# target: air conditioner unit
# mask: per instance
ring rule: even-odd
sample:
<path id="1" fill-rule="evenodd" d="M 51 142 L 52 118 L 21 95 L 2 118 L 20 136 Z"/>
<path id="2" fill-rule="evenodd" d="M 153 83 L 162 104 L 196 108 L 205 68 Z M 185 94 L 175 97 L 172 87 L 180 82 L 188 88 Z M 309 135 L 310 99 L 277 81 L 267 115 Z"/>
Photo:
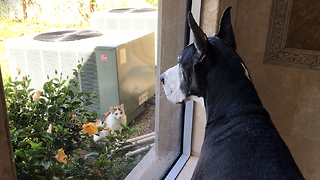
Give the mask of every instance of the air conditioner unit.
<path id="1" fill-rule="evenodd" d="M 90 16 L 91 28 L 103 32 L 111 30 L 131 30 L 146 31 L 144 32 L 151 31 L 157 31 L 157 25 L 158 13 L 157 8 L 118 8 L 114 9 L 102 11 L 92 12 Z"/>
<path id="2" fill-rule="evenodd" d="M 128 31 L 129 34 L 133 29 L 133 31 L 148 32 L 153 31 L 155 36 L 155 40 L 157 40 L 158 14 L 158 9 L 153 7 L 139 8 L 133 8 L 125 7 L 123 8 L 118 8 L 107 10 L 94 12 L 90 14 L 90 21 L 91 25 L 90 28 L 103 32 L 113 31 L 115 30 Z M 157 42 L 155 42 L 155 54 L 157 54 Z M 157 63 L 155 58 L 155 64 Z"/>
<path id="3" fill-rule="evenodd" d="M 61 30 L 43 33 L 37 36 L 26 36 L 6 41 L 7 52 L 11 70 L 12 77 L 16 77 L 15 67 L 21 66 L 21 75 L 29 75 L 32 80 L 31 87 L 38 89 L 42 89 L 42 85 L 47 79 L 47 74 L 51 78 L 55 77 L 55 70 L 66 76 L 72 77 L 73 73 L 72 69 L 75 69 L 79 60 L 83 59 L 82 68 L 83 73 L 79 78 L 80 83 L 79 87 L 82 91 L 90 93 L 96 93 L 99 97 L 93 99 L 94 104 L 89 107 L 90 112 L 94 110 L 101 114 L 109 111 L 109 107 L 124 103 L 128 124 L 144 110 L 143 103 L 155 94 L 155 66 L 154 61 L 155 57 L 154 46 L 154 33 L 142 34 L 138 32 L 124 33 L 120 31 L 110 31 L 102 35 L 96 32 L 74 30 L 74 31 Z"/>

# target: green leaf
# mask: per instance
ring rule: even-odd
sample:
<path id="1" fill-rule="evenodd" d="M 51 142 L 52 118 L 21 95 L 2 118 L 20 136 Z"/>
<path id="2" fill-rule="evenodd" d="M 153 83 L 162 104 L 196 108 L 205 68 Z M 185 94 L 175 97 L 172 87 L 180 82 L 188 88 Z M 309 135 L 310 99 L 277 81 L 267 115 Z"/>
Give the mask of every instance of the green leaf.
<path id="1" fill-rule="evenodd" d="M 31 112 L 23 112 L 22 115 L 27 116 L 31 116 Z"/>
<path id="2" fill-rule="evenodd" d="M 25 165 L 26 167 L 26 162 L 22 161 L 24 162 L 18 163 L 17 162 L 17 167 L 20 168 L 24 167 Z"/>
<path id="3" fill-rule="evenodd" d="M 41 98 L 40 99 L 40 103 L 45 104 L 45 99 Z"/>
<path id="4" fill-rule="evenodd" d="M 50 147 L 53 143 L 52 141 L 47 141 L 46 143 L 46 147 Z"/>
<path id="5" fill-rule="evenodd" d="M 40 161 L 36 161 L 32 164 L 36 166 L 38 165 L 42 163 Z"/>
<path id="6" fill-rule="evenodd" d="M 28 89 L 27 93 L 29 94 L 36 89 L 31 88 L 29 89 Z"/>
<path id="7" fill-rule="evenodd" d="M 77 100 L 77 101 L 71 103 L 72 106 L 77 106 L 81 104 L 81 102 Z"/>
<path id="8" fill-rule="evenodd" d="M 11 137 L 15 132 L 16 134 L 16 128 L 11 128 L 10 131 Z"/>
<path id="9" fill-rule="evenodd" d="M 25 131 L 29 132 L 33 130 L 33 126 L 28 126 L 30 127 L 26 127 L 25 130 Z"/>
<path id="10" fill-rule="evenodd" d="M 85 158 L 91 157 L 95 157 L 95 158 L 99 157 L 99 153 L 95 152 L 91 152 L 93 153 L 90 153 L 86 155 L 85 154 Z"/>
<path id="11" fill-rule="evenodd" d="M 47 138 L 51 140 L 52 141 L 53 141 L 52 137 L 48 135 L 46 135 L 45 138 Z"/>
<path id="12" fill-rule="evenodd" d="M 46 171 L 47 170 L 48 170 L 50 166 L 50 163 L 52 162 L 48 161 L 45 163 L 43 163 L 43 165 Z"/>
<path id="13" fill-rule="evenodd" d="M 40 148 L 43 142 L 38 142 L 40 143 L 36 144 L 35 149 L 39 149 L 39 146 Z"/>
<path id="14" fill-rule="evenodd" d="M 76 161 L 82 166 L 85 164 L 85 160 L 82 158 L 80 158 Z"/>
<path id="15" fill-rule="evenodd" d="M 98 131 L 101 131 L 105 128 L 100 126 L 99 126 L 98 129 Z"/>
<path id="16" fill-rule="evenodd" d="M 58 97 L 57 102 L 58 104 L 62 104 L 64 100 L 65 99 L 59 98 Z"/>
<path id="17" fill-rule="evenodd" d="M 37 150 L 42 144 L 42 142 L 38 143 L 36 143 L 30 140 L 26 141 L 31 145 L 34 150 Z"/>
<path id="18" fill-rule="evenodd" d="M 78 72 L 77 71 L 73 69 L 74 71 L 73 70 L 73 74 L 76 78 L 78 76 Z"/>
<path id="19" fill-rule="evenodd" d="M 68 91 L 69 96 L 74 97 L 74 92 L 71 90 Z"/>
<path id="20" fill-rule="evenodd" d="M 131 145 L 133 143 L 131 142 L 125 142 L 121 145 L 124 146 Z"/>
<path id="21" fill-rule="evenodd" d="M 13 154 L 17 156 L 19 156 L 25 159 L 26 159 L 26 156 L 22 149 L 18 149 L 20 150 L 15 151 Z"/>
<path id="22" fill-rule="evenodd" d="M 25 148 L 28 143 L 29 145 L 29 143 L 25 141 L 21 141 L 19 142 L 17 147 L 20 148 Z"/>
<path id="23" fill-rule="evenodd" d="M 34 125 L 34 130 L 37 132 L 42 131 L 42 130 L 47 124 L 47 122 L 43 122 L 45 123 L 39 123 L 41 124 Z"/>

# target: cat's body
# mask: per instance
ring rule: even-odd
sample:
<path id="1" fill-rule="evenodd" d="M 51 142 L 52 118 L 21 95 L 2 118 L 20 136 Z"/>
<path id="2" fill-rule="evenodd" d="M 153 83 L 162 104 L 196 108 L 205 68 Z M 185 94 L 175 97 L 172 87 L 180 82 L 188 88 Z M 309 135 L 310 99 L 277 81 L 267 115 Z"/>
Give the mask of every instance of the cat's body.
<path id="1" fill-rule="evenodd" d="M 126 124 L 126 116 L 124 110 L 124 106 L 122 103 L 120 106 L 116 107 L 110 107 L 110 112 L 108 112 L 101 116 L 96 122 L 96 126 L 100 127 L 104 127 L 104 129 L 98 133 L 100 135 L 94 135 L 93 138 L 95 142 L 100 141 L 105 141 L 107 140 L 105 136 L 108 136 L 110 133 L 113 134 L 115 133 L 115 130 L 122 131 L 122 126 L 119 124 Z"/>
<path id="2" fill-rule="evenodd" d="M 126 120 L 126 116 L 124 110 L 124 106 L 122 103 L 120 106 L 116 107 L 110 107 L 110 113 L 108 117 L 107 116 L 106 127 L 109 128 L 110 128 L 110 133 L 113 134 L 114 134 L 115 130 L 117 130 L 121 132 L 123 128 L 122 127 L 120 124 L 120 123 L 125 125 L 127 121 Z"/>

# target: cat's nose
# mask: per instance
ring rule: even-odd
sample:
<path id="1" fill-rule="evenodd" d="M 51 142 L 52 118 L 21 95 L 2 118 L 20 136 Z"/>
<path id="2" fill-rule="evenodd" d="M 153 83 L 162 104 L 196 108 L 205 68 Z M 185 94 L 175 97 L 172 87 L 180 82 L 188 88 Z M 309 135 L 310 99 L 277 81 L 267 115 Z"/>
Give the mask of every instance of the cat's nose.
<path id="1" fill-rule="evenodd" d="M 165 75 L 163 73 L 160 77 L 160 80 L 163 85 L 165 84 L 165 80 L 163 79 L 165 79 Z"/>

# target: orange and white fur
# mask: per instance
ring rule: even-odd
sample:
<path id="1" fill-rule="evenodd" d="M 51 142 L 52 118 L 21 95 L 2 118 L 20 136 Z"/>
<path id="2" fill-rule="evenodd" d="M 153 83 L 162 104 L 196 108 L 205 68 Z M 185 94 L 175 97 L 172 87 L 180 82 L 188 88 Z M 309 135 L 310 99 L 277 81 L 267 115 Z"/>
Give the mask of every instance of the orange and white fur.
<path id="1" fill-rule="evenodd" d="M 96 121 L 96 126 L 100 127 L 104 127 L 104 129 L 102 131 L 98 132 L 99 136 L 94 134 L 93 139 L 95 142 L 100 141 L 107 141 L 106 135 L 107 137 L 110 133 L 113 134 L 114 134 L 115 130 L 122 131 L 122 127 L 120 124 L 120 123 L 125 125 L 127 121 L 126 120 L 126 116 L 124 110 L 124 106 L 122 103 L 120 106 L 116 107 L 110 107 L 110 112 L 105 113 L 103 118 L 100 119 Z"/>

